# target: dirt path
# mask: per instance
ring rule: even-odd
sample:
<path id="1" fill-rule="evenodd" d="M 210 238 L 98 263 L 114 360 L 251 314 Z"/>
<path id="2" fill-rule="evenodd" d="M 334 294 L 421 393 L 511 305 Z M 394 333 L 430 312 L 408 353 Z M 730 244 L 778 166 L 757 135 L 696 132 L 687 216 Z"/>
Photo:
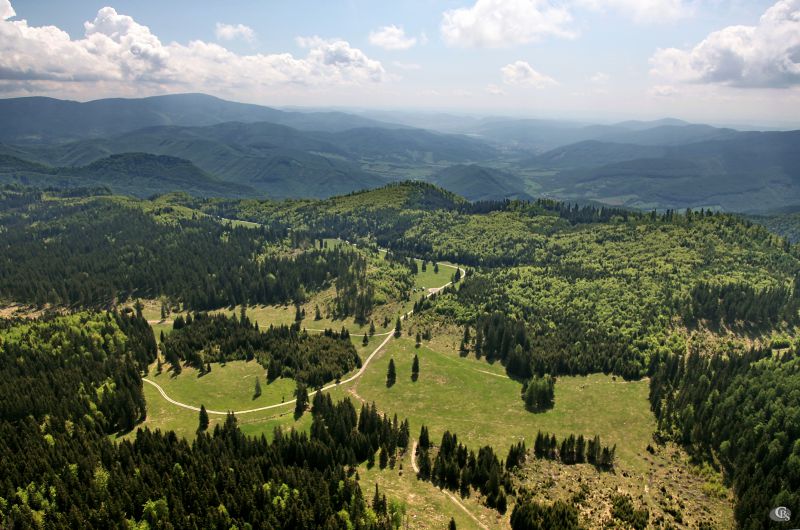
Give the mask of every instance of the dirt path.
<path id="1" fill-rule="evenodd" d="M 309 393 L 309 398 L 313 397 L 317 392 L 326 391 L 357 380 L 364 374 L 369 364 L 372 360 L 393 337 L 393 331 L 386 333 L 380 334 L 380 336 L 385 335 L 385 339 L 374 349 L 364 362 L 358 372 L 346 379 L 337 383 L 333 383 L 326 386 L 321 389 Z M 157 383 L 144 377 L 143 381 L 155 387 L 163 398 L 170 403 L 174 405 L 188 410 L 199 411 L 199 407 L 180 402 L 170 398 L 163 388 Z M 232 411 L 235 415 L 239 415 L 259 412 L 286 406 L 295 403 L 297 399 L 292 400 L 261 407 L 251 409 L 236 411 Z M 431 296 L 436 293 L 449 286 L 453 282 L 448 283 L 431 291 L 427 296 Z M 207 409 L 207 413 L 213 415 L 227 415 L 228 411 L 218 411 Z M 463 278 L 465 271 L 459 267 L 446 264 L 441 265 L 460 270 Z M 402 315 L 404 319 L 412 315 L 413 309 Z"/>
<path id="2" fill-rule="evenodd" d="M 441 488 L 440 489 L 449 499 L 469 516 L 477 525 L 486 530 L 489 528 L 484 524 L 468 510 L 458 498 L 445 489 Z M 414 440 L 412 446 L 411 452 L 412 468 L 417 475 L 419 471 L 416 459 L 416 453 L 418 445 L 417 440 Z"/>

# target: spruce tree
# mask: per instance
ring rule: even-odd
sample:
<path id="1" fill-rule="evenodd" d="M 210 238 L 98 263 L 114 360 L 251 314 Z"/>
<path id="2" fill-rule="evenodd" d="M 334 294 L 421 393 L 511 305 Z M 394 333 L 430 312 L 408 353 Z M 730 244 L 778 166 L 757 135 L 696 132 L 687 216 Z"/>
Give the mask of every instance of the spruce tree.
<path id="1" fill-rule="evenodd" d="M 387 372 L 386 387 L 390 387 L 394 385 L 396 381 L 396 370 L 394 360 L 390 359 Z"/>
<path id="2" fill-rule="evenodd" d="M 208 428 L 210 420 L 209 421 L 209 416 L 205 407 L 202 404 L 199 413 L 199 419 L 198 432 L 206 431 Z"/>
<path id="3" fill-rule="evenodd" d="M 295 420 L 299 419 L 305 411 L 308 403 L 308 394 L 306 386 L 302 383 L 298 383 L 297 388 L 295 393 L 296 397 L 296 403 L 295 407 L 294 416 Z"/>
<path id="4" fill-rule="evenodd" d="M 411 377 L 412 381 L 416 382 L 418 380 L 419 374 L 419 360 L 417 355 L 415 354 L 412 365 L 412 372 Z"/>
<path id="5" fill-rule="evenodd" d="M 253 399 L 255 399 L 261 396 L 262 392 L 261 386 L 260 383 L 260 378 L 256 376 L 255 385 Z"/>
<path id="6" fill-rule="evenodd" d="M 380 450 L 379 465 L 380 469 L 385 469 L 388 464 L 388 452 L 389 452 L 388 448 L 385 444 L 381 446 Z"/>
<path id="7" fill-rule="evenodd" d="M 430 441 L 428 429 L 424 424 L 421 427 L 419 438 L 419 446 L 426 450 L 430 447 Z"/>
<path id="8" fill-rule="evenodd" d="M 421 344 L 421 335 L 419 331 L 417 331 L 415 341 L 415 347 L 419 348 Z"/>
<path id="9" fill-rule="evenodd" d="M 321 312 L 319 306 L 317 305 L 315 305 L 315 315 L 314 320 L 317 321 L 321 320 L 322 318 Z"/>
<path id="10" fill-rule="evenodd" d="M 363 346 L 367 346 L 369 343 L 369 335 L 365 334 L 363 337 L 362 344 Z"/>
<path id="11" fill-rule="evenodd" d="M 394 336 L 395 338 L 399 338 L 401 336 L 402 328 L 400 316 L 398 316 L 396 320 L 396 322 L 394 332 Z"/>
<path id="12" fill-rule="evenodd" d="M 374 321 L 370 320 L 369 337 L 373 336 L 375 332 L 375 328 Z"/>
<path id="13" fill-rule="evenodd" d="M 457 528 L 455 520 L 451 517 L 448 528 L 450 530 L 456 530 Z"/>

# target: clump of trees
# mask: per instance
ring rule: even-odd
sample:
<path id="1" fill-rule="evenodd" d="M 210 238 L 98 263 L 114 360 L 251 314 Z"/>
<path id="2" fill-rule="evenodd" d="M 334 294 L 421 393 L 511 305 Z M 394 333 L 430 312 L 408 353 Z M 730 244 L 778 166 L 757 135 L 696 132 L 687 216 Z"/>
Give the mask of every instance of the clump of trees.
<path id="1" fill-rule="evenodd" d="M 587 463 L 593 465 L 602 470 L 609 470 L 613 468 L 615 460 L 616 445 L 610 447 L 602 445 L 598 435 L 586 440 L 583 435 L 576 436 L 572 434 L 562 439 L 560 444 L 554 434 L 543 433 L 538 431 L 534 445 L 534 457 L 555 460 L 568 465 Z"/>
<path id="2" fill-rule="evenodd" d="M 339 378 L 353 369 L 361 366 L 361 361 L 345 328 L 340 332 L 328 330 L 320 334 L 309 334 L 292 326 L 269 327 L 263 331 L 245 315 L 239 318 L 218 314 L 196 313 L 185 317 L 179 315 L 174 321 L 173 332 L 164 337 L 161 348 L 167 362 L 171 364 L 174 370 L 179 370 L 183 362 L 202 370 L 211 362 L 224 362 L 234 360 L 256 360 L 267 369 L 267 380 L 271 381 L 279 377 L 292 378 L 312 388 L 318 388 L 329 382 Z"/>
<path id="3" fill-rule="evenodd" d="M 479 491 L 485 496 L 486 505 L 497 510 L 501 513 L 505 513 L 508 505 L 507 495 L 514 492 L 510 474 L 501 464 L 491 447 L 487 446 L 481 448 L 477 454 L 458 442 L 456 435 L 446 431 L 435 455 L 431 461 L 431 449 L 428 439 L 427 430 L 424 430 L 424 443 L 422 432 L 418 448 L 417 459 L 420 479 L 429 480 L 439 486 L 458 493 L 463 497 L 469 496 L 472 489 Z"/>
<path id="4" fill-rule="evenodd" d="M 536 376 L 529 380 L 523 391 L 523 398 L 526 409 L 532 412 L 541 412 L 549 409 L 554 406 L 554 395 L 555 379 L 549 375 L 542 377 Z"/>

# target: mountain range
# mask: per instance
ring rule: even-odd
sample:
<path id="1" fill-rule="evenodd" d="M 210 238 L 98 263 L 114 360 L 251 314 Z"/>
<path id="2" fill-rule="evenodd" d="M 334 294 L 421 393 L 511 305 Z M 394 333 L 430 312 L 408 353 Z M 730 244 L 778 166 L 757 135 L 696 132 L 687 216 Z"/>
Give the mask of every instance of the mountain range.
<path id="1" fill-rule="evenodd" d="M 109 99 L 83 103 L 35 97 L 0 100 L 0 181 L 40 186 L 106 186 L 116 192 L 142 196 L 179 190 L 202 196 L 327 197 L 410 178 L 428 181 L 476 201 L 541 196 L 577 201 L 595 201 L 636 208 L 708 208 L 756 213 L 800 205 L 800 131 L 741 131 L 672 119 L 595 124 L 549 120 L 463 117 L 440 114 L 400 113 L 299 112 L 231 102 L 196 93 L 135 99 Z"/>

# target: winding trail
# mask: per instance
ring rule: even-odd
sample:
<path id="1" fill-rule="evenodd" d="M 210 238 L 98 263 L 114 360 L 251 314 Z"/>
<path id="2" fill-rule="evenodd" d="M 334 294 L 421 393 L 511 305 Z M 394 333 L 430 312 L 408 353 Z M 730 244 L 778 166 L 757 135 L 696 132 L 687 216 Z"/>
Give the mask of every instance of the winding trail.
<path id="1" fill-rule="evenodd" d="M 313 397 L 316 393 L 329 390 L 354 381 L 361 377 L 365 372 L 368 366 L 371 361 L 393 337 L 393 331 L 376 335 L 380 336 L 385 335 L 385 339 L 372 352 L 363 363 L 361 368 L 355 374 L 348 378 L 337 383 L 332 383 L 320 389 L 309 392 L 309 398 Z M 236 411 L 219 411 L 206 409 L 206 412 L 211 415 L 226 415 L 230 412 L 236 415 L 255 413 L 282 407 L 296 403 L 296 398 L 292 400 L 251 409 Z M 182 408 L 194 411 L 200 411 L 200 407 L 180 402 L 171 398 L 159 384 L 143 376 L 142 380 L 156 388 L 159 393 L 165 400 L 174 405 Z M 440 287 L 434 289 L 430 289 L 426 296 L 430 297 L 451 285 L 452 281 Z M 447 267 L 460 270 L 463 279 L 466 270 L 458 266 L 442 263 L 441 266 Z M 413 314 L 413 309 L 404 314 L 401 318 L 405 319 Z"/>

